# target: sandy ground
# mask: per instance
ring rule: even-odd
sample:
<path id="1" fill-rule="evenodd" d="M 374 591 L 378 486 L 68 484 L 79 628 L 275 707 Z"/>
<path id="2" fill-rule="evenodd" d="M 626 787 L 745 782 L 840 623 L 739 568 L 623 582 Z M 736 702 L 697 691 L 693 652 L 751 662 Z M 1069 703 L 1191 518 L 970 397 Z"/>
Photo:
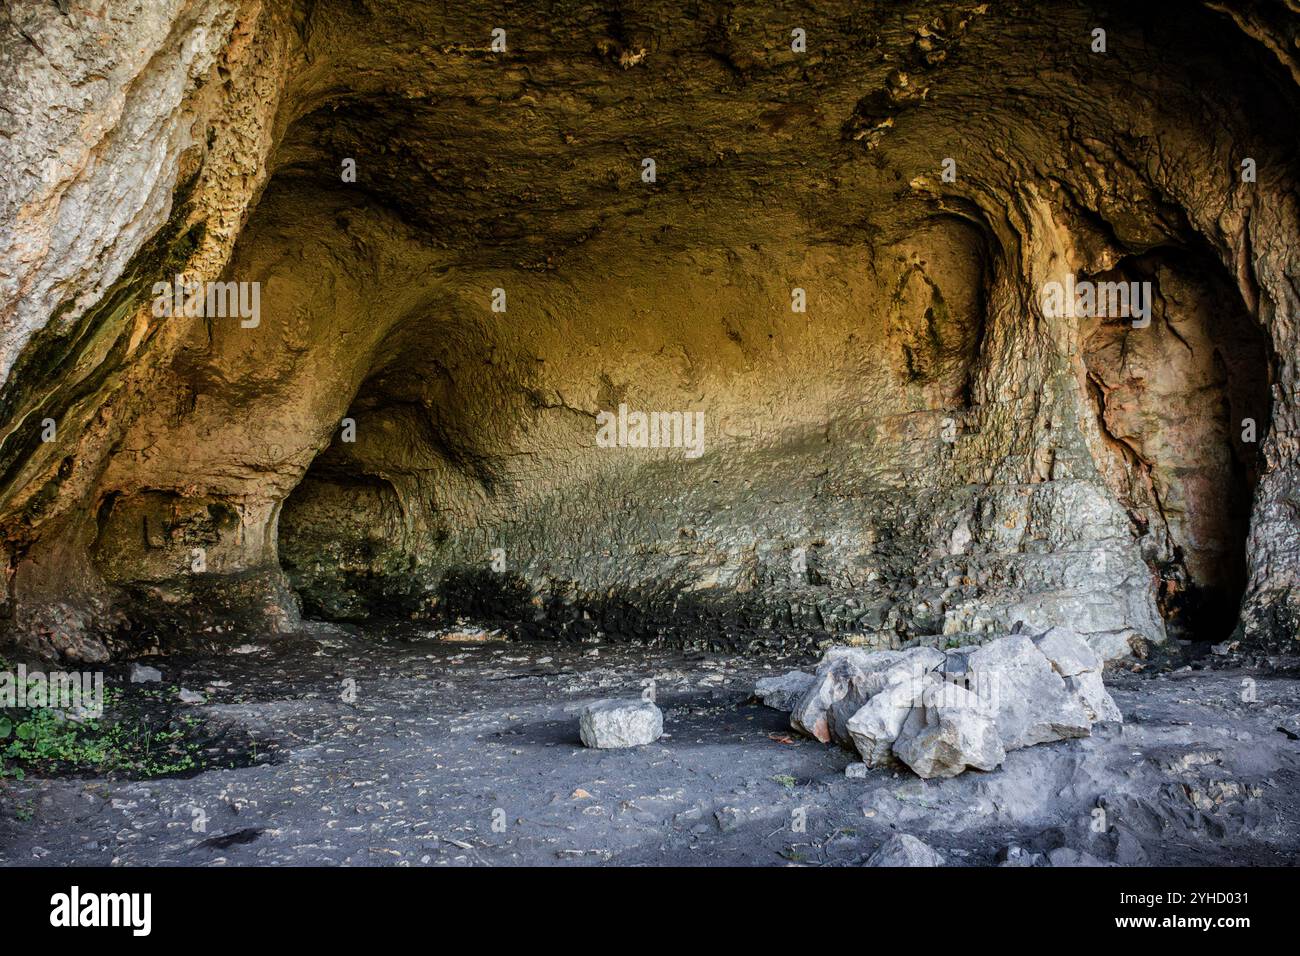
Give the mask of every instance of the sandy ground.
<path id="1" fill-rule="evenodd" d="M 897 830 L 921 837 L 955 865 L 993 865 L 1010 844 L 1041 853 L 1065 847 L 1119 864 L 1293 864 L 1300 844 L 1300 721 L 1300 680 L 1231 669 L 1107 677 L 1126 723 L 1098 726 L 1091 738 L 1017 750 L 998 771 L 926 783 L 907 772 L 873 771 L 864 780 L 844 777 L 851 753 L 794 735 L 785 715 L 750 700 L 754 679 L 809 662 L 794 657 L 759 659 L 610 646 L 390 640 L 325 628 L 316 634 L 208 659 L 156 658 L 169 708 L 177 686 L 205 694 L 207 704 L 174 707 L 232 750 L 220 769 L 154 780 L 38 779 L 0 782 L 0 865 L 254 864 L 451 865 L 573 864 L 682 865 L 856 865 Z M 665 716 L 665 738 L 633 751 L 594 751 L 578 741 L 578 711 L 601 697 L 640 695 L 649 680 Z M 121 669 L 110 673 L 110 683 L 127 685 Z"/>

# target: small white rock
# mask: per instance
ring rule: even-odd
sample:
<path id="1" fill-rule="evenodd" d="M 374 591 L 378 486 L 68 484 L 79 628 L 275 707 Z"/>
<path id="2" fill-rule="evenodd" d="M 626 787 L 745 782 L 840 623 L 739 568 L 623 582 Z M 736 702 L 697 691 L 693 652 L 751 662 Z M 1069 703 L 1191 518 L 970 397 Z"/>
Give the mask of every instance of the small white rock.
<path id="1" fill-rule="evenodd" d="M 638 699 L 633 700 L 605 699 L 593 703 L 584 708 L 580 718 L 580 736 L 584 746 L 600 749 L 613 749 L 639 746 L 652 743 L 663 734 L 663 714 L 654 703 Z"/>
<path id="2" fill-rule="evenodd" d="M 144 683 L 159 682 L 163 679 L 161 671 L 155 668 L 135 663 L 130 664 L 129 679 L 131 683 Z"/>
<path id="3" fill-rule="evenodd" d="M 944 857 L 920 840 L 908 834 L 894 834 L 862 864 L 871 867 L 936 867 L 945 865 Z"/>

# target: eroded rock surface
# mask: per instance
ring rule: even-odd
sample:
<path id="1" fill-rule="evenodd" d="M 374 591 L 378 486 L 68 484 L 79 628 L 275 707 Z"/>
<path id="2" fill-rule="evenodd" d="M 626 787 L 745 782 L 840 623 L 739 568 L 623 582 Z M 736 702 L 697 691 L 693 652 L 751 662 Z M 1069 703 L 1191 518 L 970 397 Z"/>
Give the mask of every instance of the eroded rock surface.
<path id="1" fill-rule="evenodd" d="M 761 2 L 702 7 L 640 0 L 607 17 L 584 7 L 403 2 L 175 0 L 154 4 L 16 1 L 0 19 L 0 161 L 9 171 L 0 208 L 0 503 L 6 642 L 23 654 L 91 662 L 180 642 L 221 650 L 264 632 L 293 633 L 301 613 L 343 621 L 473 614 L 547 636 L 757 648 L 854 633 L 888 649 L 925 637 L 983 636 L 1068 623 L 1097 649 L 1178 636 L 1237 640 L 1250 653 L 1294 646 L 1300 603 L 1296 240 L 1300 227 L 1290 135 L 1297 106 L 1296 17 L 1250 4 L 839 3 L 779 16 Z M 1064 278 L 1151 283 L 1149 322 L 1045 314 L 1039 290 Z M 261 312 L 252 319 L 157 314 L 155 285 L 175 280 L 258 284 Z M 621 412 L 703 415 L 698 441 L 654 449 L 598 444 L 597 416 Z"/>
<path id="2" fill-rule="evenodd" d="M 953 777 L 969 769 L 993 771 L 1005 760 L 1006 752 L 999 733 L 999 726 L 992 708 L 985 707 L 976 695 L 957 685 L 941 684 L 930 689 L 909 713 L 892 745 L 893 754 L 922 778 Z"/>

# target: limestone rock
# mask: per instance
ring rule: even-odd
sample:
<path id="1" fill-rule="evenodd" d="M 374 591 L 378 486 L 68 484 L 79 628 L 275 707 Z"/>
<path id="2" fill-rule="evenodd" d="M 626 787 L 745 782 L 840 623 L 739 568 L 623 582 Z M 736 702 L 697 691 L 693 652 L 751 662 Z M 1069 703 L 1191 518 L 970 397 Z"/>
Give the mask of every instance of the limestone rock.
<path id="1" fill-rule="evenodd" d="M 1083 705 L 1090 719 L 1096 722 L 1123 722 L 1122 713 L 1110 694 L 1105 688 L 1101 672 L 1086 672 L 1075 676 L 1065 678 L 1066 686 Z"/>
<path id="2" fill-rule="evenodd" d="M 965 688 L 949 683 L 943 683 L 926 689 L 921 705 L 913 709 L 892 746 L 894 755 L 922 778 L 954 777 L 969 768 L 990 771 L 1000 765 L 1006 756 L 990 707 Z"/>
<path id="3" fill-rule="evenodd" d="M 1055 671 L 1063 677 L 1067 687 L 1082 704 L 1090 719 L 1094 721 L 1122 722 L 1122 714 L 1103 684 L 1103 661 L 1083 638 L 1068 628 L 1057 627 L 1034 639 L 1035 646 L 1049 659 Z"/>
<path id="4" fill-rule="evenodd" d="M 865 861 L 864 866 L 879 867 L 936 867 L 943 866 L 947 863 L 942 855 L 917 838 L 910 835 L 900 833 L 892 836 Z"/>
<path id="5" fill-rule="evenodd" d="M 815 680 L 814 676 L 803 671 L 793 670 L 782 675 L 761 678 L 755 682 L 754 694 L 763 704 L 774 709 L 788 713 L 792 711 L 799 700 L 809 689 Z"/>
<path id="6" fill-rule="evenodd" d="M 923 677 L 898 682 L 874 695 L 846 723 L 847 734 L 867 767 L 887 766 L 893 759 L 892 746 L 916 704 L 920 701 L 925 688 L 939 682 L 940 678 L 932 674 L 927 674 Z"/>
<path id="7" fill-rule="evenodd" d="M 827 651 L 818 667 L 814 682 L 792 711 L 791 725 L 825 743 L 833 740 L 847 746 L 855 745 L 847 724 L 868 700 L 885 690 L 918 680 L 922 675 L 940 665 L 945 657 L 934 648 L 921 647 L 900 651 L 883 651 L 852 647 L 836 647 Z"/>
<path id="8" fill-rule="evenodd" d="M 136 663 L 131 663 L 129 671 L 129 679 L 131 683 L 145 683 L 160 682 L 162 679 L 162 672 L 156 668 Z"/>
<path id="9" fill-rule="evenodd" d="M 830 707 L 829 722 L 832 740 L 846 747 L 857 746 L 847 725 L 864 704 L 888 693 L 897 704 L 900 695 L 907 696 L 908 689 L 918 691 L 936 678 L 932 672 L 943 663 L 944 657 L 938 650 L 928 647 L 917 647 L 898 652 L 896 659 L 883 658 L 863 665 L 861 674 L 851 681 L 849 693 Z"/>
<path id="10" fill-rule="evenodd" d="M 1087 634 L 1085 640 L 1103 663 L 1128 657 L 1133 654 L 1132 641 L 1139 636 L 1133 631 L 1119 630 L 1121 631 L 1106 631 Z"/>
<path id="11" fill-rule="evenodd" d="M 637 699 L 630 700 L 604 699 L 593 703 L 584 708 L 580 718 L 580 737 L 585 746 L 600 749 L 613 749 L 633 747 L 652 743 L 663 734 L 663 714 L 654 703 Z"/>
<path id="12" fill-rule="evenodd" d="M 874 652 L 837 648 L 827 653 L 810 688 L 792 712 L 792 725 L 854 747 L 868 769 L 901 761 L 923 778 L 954 776 L 969 768 L 992 771 L 1002 763 L 1007 751 L 1034 744 L 1089 735 L 1092 721 L 1123 719 L 1101 680 L 1101 661 L 1082 638 L 1067 628 L 1053 628 L 1033 642 L 1022 634 L 940 652 L 932 648 Z"/>
<path id="13" fill-rule="evenodd" d="M 824 743 L 830 743 L 831 735 L 828 717 L 831 706 L 849 693 L 851 677 L 858 671 L 849 660 L 837 660 L 820 666 L 810 687 L 794 705 L 790 717 L 791 728 L 807 734 Z"/>
<path id="14" fill-rule="evenodd" d="M 1087 736 L 1090 732 L 1091 722 L 1082 704 L 1027 636 L 1015 635 L 997 639 L 970 653 L 967 659 L 976 692 L 992 705 L 999 734 L 1004 748 L 1008 751 L 1045 742 Z"/>
<path id="15" fill-rule="evenodd" d="M 1102 668 L 1103 662 L 1083 638 L 1073 630 L 1063 627 L 1054 627 L 1033 640 L 1034 645 L 1051 663 L 1054 670 L 1063 677 L 1072 677 L 1087 672 L 1099 672 Z"/>
<path id="16" fill-rule="evenodd" d="M 849 706 L 860 706 L 866 696 L 857 689 L 870 671 L 887 666 L 898 659 L 898 651 L 876 651 L 852 647 L 836 647 L 828 650 L 818 666 L 811 685 L 793 707 L 790 721 L 792 728 L 807 734 L 824 743 L 828 743 L 832 740 L 831 708 L 852 694 L 853 698 Z"/>

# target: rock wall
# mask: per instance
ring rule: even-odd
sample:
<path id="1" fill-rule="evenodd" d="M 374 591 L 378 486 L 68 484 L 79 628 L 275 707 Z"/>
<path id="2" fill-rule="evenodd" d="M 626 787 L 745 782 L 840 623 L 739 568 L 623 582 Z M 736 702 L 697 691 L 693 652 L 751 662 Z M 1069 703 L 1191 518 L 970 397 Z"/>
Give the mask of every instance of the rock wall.
<path id="1" fill-rule="evenodd" d="M 514 620 L 544 635 L 744 643 L 857 631 L 885 645 L 1063 623 L 1088 634 L 1223 637 L 1234 626 L 1252 647 L 1293 646 L 1296 635 L 1297 495 L 1295 188 L 1296 18 L 1261 4 L 834 4 L 776 12 L 762 4 L 525 5 L 503 14 L 486 4 L 173 2 L 153 5 L 11 3 L 0 39 L 0 160 L 19 172 L 0 209 L 0 497 L 8 638 L 37 653 L 86 659 L 181 635 L 220 645 L 239 633 L 293 630 L 299 613 L 357 620 L 478 614 Z M 1039 293 L 1049 281 L 1151 282 L 1151 321 L 1048 314 Z M 703 415 L 699 448 L 601 447 L 598 415 L 620 410 Z M 155 283 L 186 279 L 257 284 L 258 316 L 157 316 Z"/>

